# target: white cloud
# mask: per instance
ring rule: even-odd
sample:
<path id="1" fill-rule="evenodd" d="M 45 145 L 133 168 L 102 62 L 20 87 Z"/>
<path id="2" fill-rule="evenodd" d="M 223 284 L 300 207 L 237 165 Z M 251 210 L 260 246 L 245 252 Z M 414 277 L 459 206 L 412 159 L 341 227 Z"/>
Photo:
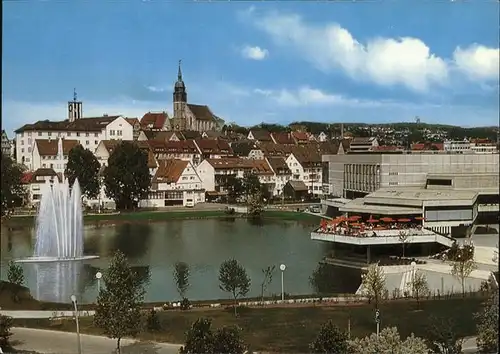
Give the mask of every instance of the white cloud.
<path id="1" fill-rule="evenodd" d="M 446 85 L 451 71 L 455 67 L 453 61 L 442 58 L 432 53 L 429 47 L 420 39 L 411 37 L 391 38 L 372 38 L 363 43 L 358 40 L 346 29 L 335 23 L 331 23 L 319 25 L 306 23 L 301 16 L 294 14 L 280 14 L 276 12 L 269 13 L 259 16 L 251 12 L 248 16 L 255 26 L 269 35 L 277 44 L 291 48 L 322 71 L 329 72 L 336 70 L 342 70 L 353 79 L 370 81 L 382 86 L 401 85 L 418 92 L 424 92 L 434 85 Z M 495 68 L 498 72 L 498 53 L 495 60 L 494 55 L 498 50 L 481 47 L 471 47 L 464 51 L 457 52 L 456 65 L 469 73 L 473 72 L 478 76 L 486 78 L 494 76 Z"/>
<path id="2" fill-rule="evenodd" d="M 164 92 L 171 91 L 171 89 L 161 87 L 153 86 L 146 86 L 146 89 L 152 92 L 156 93 L 160 93 Z"/>
<path id="3" fill-rule="evenodd" d="M 486 47 L 478 44 L 474 44 L 467 48 L 463 49 L 461 47 L 457 47 L 453 54 L 454 61 L 458 69 L 465 73 L 470 79 L 489 80 L 494 80 L 499 78 L 500 56 L 500 50 Z"/>
<path id="4" fill-rule="evenodd" d="M 258 60 L 264 60 L 269 55 L 269 51 L 267 49 L 261 48 L 258 46 L 250 47 L 252 46 L 246 46 L 242 48 L 241 53 L 242 56 L 247 59 Z"/>

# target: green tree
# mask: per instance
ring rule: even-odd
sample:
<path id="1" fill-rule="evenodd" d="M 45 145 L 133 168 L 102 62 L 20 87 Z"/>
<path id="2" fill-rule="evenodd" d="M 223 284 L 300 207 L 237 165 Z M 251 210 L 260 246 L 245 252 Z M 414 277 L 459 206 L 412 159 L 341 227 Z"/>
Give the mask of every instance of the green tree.
<path id="1" fill-rule="evenodd" d="M 263 278 L 261 285 L 261 299 L 262 305 L 264 302 L 264 294 L 267 288 L 271 283 L 273 278 L 273 276 L 275 269 L 275 265 L 271 266 L 269 266 L 263 269 L 262 268 Z"/>
<path id="2" fill-rule="evenodd" d="M 333 267 L 332 265 L 324 263 L 319 263 L 309 278 L 309 282 L 311 286 L 317 294 L 330 294 L 335 292 L 335 285 Z"/>
<path id="3" fill-rule="evenodd" d="M 228 326 L 220 328 L 213 332 L 211 327 L 213 322 L 207 318 L 200 318 L 193 323 L 190 329 L 186 332 L 185 339 L 185 345 L 180 348 L 180 354 L 197 354 L 201 353 L 214 354 L 243 354 L 246 350 L 247 346 L 243 340 L 242 337 L 240 328 L 236 326 Z"/>
<path id="4" fill-rule="evenodd" d="M 386 289 L 385 280 L 385 274 L 382 267 L 379 267 L 378 264 L 373 264 L 368 267 L 367 272 L 362 275 L 362 283 L 361 285 L 362 289 L 362 293 L 370 299 L 374 301 L 375 308 L 378 308 L 379 303 L 381 298 L 383 294 Z"/>
<path id="5" fill-rule="evenodd" d="M 24 282 L 24 275 L 23 268 L 18 264 L 12 261 L 11 260 L 8 264 L 8 272 L 7 277 L 9 282 L 16 285 L 13 289 L 12 292 L 12 296 L 14 301 L 17 302 L 19 301 L 18 293 L 21 286 L 23 286 Z"/>
<path id="6" fill-rule="evenodd" d="M 350 348 L 348 341 L 348 335 L 344 332 L 339 329 L 332 321 L 328 321 L 327 323 L 323 324 L 315 340 L 311 343 L 309 347 L 312 353 L 325 353 L 348 354 L 353 353 Z"/>
<path id="7" fill-rule="evenodd" d="M 135 336 L 140 332 L 141 318 L 141 308 L 143 301 L 145 292 L 144 287 L 144 280 L 135 272 L 131 269 L 125 256 L 122 252 L 117 251 L 111 260 L 109 268 L 104 273 L 104 285 L 101 289 L 97 299 L 97 305 L 94 318 L 94 323 L 97 327 L 102 329 L 105 335 L 111 338 L 117 339 L 117 353 L 120 353 L 120 339 L 127 336 Z"/>
<path id="8" fill-rule="evenodd" d="M 104 174 L 104 183 L 107 196 L 115 201 L 117 209 L 131 209 L 138 204 L 139 200 L 146 197 L 151 184 L 149 169 L 147 164 L 148 160 L 147 154 L 141 150 L 135 143 L 127 141 L 122 141 L 114 150 L 108 160 L 108 165 L 105 169 Z"/>
<path id="9" fill-rule="evenodd" d="M 190 285 L 189 280 L 190 272 L 190 268 L 188 264 L 184 262 L 177 262 L 174 267 L 174 273 L 173 275 L 177 290 L 182 299 L 186 298 L 185 295 Z"/>
<path id="10" fill-rule="evenodd" d="M 152 308 L 148 315 L 147 320 L 147 330 L 150 332 L 157 332 L 161 330 L 162 326 L 157 312 L 153 309 Z"/>
<path id="11" fill-rule="evenodd" d="M 249 196 L 248 199 L 247 211 L 248 215 L 252 218 L 260 218 L 262 214 L 264 206 L 263 205 L 261 194 L 257 192 Z"/>
<path id="12" fill-rule="evenodd" d="M 13 325 L 13 321 L 12 317 L 1 315 L 0 316 L 0 348 L 4 350 L 10 350 L 12 349 L 10 341 L 10 338 L 12 335 L 11 329 Z"/>
<path id="13" fill-rule="evenodd" d="M 234 301 L 234 310 L 236 316 L 237 314 L 237 298 L 245 296 L 249 292 L 251 281 L 247 274 L 245 269 L 236 259 L 230 259 L 223 262 L 220 267 L 219 272 L 219 280 L 220 284 L 219 286 L 222 291 L 227 292 L 232 294 Z"/>
<path id="14" fill-rule="evenodd" d="M 1 200 L 1 216 L 5 216 L 17 206 L 21 206 L 27 194 L 26 190 L 22 183 L 22 179 L 24 171 L 23 166 L 18 164 L 11 158 L 2 153 L 1 162 L 1 192 L 0 196 Z"/>
<path id="15" fill-rule="evenodd" d="M 426 330 L 426 340 L 430 349 L 431 349 L 432 353 L 441 354 L 462 354 L 462 347 L 463 339 L 459 336 L 455 322 L 451 318 L 443 317 L 438 317 L 431 315 L 428 322 Z"/>
<path id="16" fill-rule="evenodd" d="M 226 179 L 225 184 L 225 188 L 227 192 L 227 196 L 229 204 L 230 203 L 236 203 L 241 196 L 243 195 L 244 191 L 242 181 L 241 179 L 237 178 L 233 175 L 229 175 Z"/>
<path id="17" fill-rule="evenodd" d="M 498 353 L 498 349 L 499 311 L 499 294 L 498 289 L 494 289 L 485 303 L 482 309 L 476 314 L 477 324 L 477 333 L 478 331 L 477 344 L 481 353 Z"/>
<path id="18" fill-rule="evenodd" d="M 397 328 L 393 327 L 394 328 L 385 328 L 380 332 L 378 336 L 374 333 L 367 337 L 354 339 L 349 341 L 349 345 L 352 351 L 357 354 L 371 354 L 375 353 L 380 354 L 390 354 L 394 353 L 403 354 L 429 354 L 429 349 L 422 338 L 416 337 L 412 334 L 404 340 L 399 335 Z"/>
<path id="19" fill-rule="evenodd" d="M 261 188 L 261 184 L 259 179 L 257 175 L 254 173 L 248 172 L 244 174 L 243 181 L 242 181 L 244 193 L 245 193 L 247 197 L 247 202 L 250 195 L 251 196 L 255 194 L 260 192 Z"/>
<path id="20" fill-rule="evenodd" d="M 451 268 L 451 274 L 459 280 L 461 284 L 462 292 L 463 297 L 465 297 L 465 281 L 477 267 L 473 259 L 469 259 L 461 257 L 459 257 L 457 261 L 453 262 Z"/>
<path id="21" fill-rule="evenodd" d="M 100 165 L 97 159 L 93 153 L 79 144 L 71 149 L 68 155 L 68 162 L 65 171 L 65 176 L 67 177 L 70 184 L 74 183 L 77 178 L 83 195 L 89 199 L 96 199 L 100 191 L 99 178 L 99 173 Z"/>
<path id="22" fill-rule="evenodd" d="M 408 285 L 409 285 L 410 288 L 414 297 L 415 297 L 417 304 L 417 309 L 420 309 L 420 300 L 422 296 L 425 296 L 430 292 L 427 280 L 425 274 L 419 271 L 415 271 L 414 275 Z"/>

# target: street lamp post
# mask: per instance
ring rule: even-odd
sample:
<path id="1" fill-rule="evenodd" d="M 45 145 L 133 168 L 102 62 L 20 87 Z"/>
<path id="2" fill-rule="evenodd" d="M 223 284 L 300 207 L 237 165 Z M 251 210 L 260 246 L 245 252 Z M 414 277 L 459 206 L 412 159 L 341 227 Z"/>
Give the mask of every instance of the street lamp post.
<path id="1" fill-rule="evenodd" d="M 285 264 L 281 264 L 280 266 L 281 274 L 281 300 L 284 301 L 284 272 L 286 268 L 286 266 Z"/>
<path id="2" fill-rule="evenodd" d="M 97 280 L 97 291 L 99 296 L 100 290 L 101 284 L 100 284 L 102 276 L 102 273 L 101 272 L 97 272 L 95 276 Z"/>
<path id="3" fill-rule="evenodd" d="M 412 261 L 410 265 L 411 265 L 411 286 L 410 288 L 411 292 L 411 296 L 414 296 L 414 288 L 415 280 L 416 262 L 414 261 Z"/>
<path id="4" fill-rule="evenodd" d="M 75 315 L 76 326 L 77 340 L 77 344 L 78 354 L 82 354 L 81 343 L 80 337 L 79 322 L 78 311 L 77 304 L 77 300 L 75 295 L 71 295 L 71 301 L 73 302 Z"/>
<path id="5" fill-rule="evenodd" d="M 376 334 L 377 338 L 379 337 L 380 329 L 380 312 L 378 308 L 375 313 L 376 329 Z"/>

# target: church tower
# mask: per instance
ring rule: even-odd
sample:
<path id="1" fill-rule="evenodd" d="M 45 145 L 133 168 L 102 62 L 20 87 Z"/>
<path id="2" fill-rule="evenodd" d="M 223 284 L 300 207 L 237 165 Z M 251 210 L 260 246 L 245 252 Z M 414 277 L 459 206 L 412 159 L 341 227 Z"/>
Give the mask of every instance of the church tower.
<path id="1" fill-rule="evenodd" d="M 173 98 L 173 104 L 174 116 L 172 120 L 172 129 L 177 131 L 182 130 L 186 130 L 186 114 L 187 94 L 185 85 L 182 78 L 181 65 L 181 60 L 179 60 L 178 73 L 178 77 L 174 87 Z"/>
<path id="2" fill-rule="evenodd" d="M 73 122 L 78 119 L 83 118 L 82 102 L 77 100 L 77 96 L 76 89 L 74 89 L 74 93 L 73 100 L 68 102 L 68 118 L 69 122 Z"/>

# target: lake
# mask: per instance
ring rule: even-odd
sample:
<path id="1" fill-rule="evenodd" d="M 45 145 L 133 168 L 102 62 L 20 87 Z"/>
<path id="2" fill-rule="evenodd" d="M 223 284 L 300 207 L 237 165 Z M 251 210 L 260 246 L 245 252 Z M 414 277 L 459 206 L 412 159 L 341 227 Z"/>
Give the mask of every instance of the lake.
<path id="1" fill-rule="evenodd" d="M 174 265 L 178 260 L 188 263 L 191 268 L 190 287 L 187 293 L 188 299 L 201 300 L 228 298 L 228 294 L 219 289 L 218 274 L 219 266 L 224 260 L 235 258 L 245 267 L 253 283 L 248 296 L 260 296 L 260 286 L 263 268 L 274 265 L 277 269 L 266 295 L 281 294 L 281 274 L 278 266 L 285 263 L 284 282 L 285 292 L 291 294 L 313 294 L 308 278 L 327 251 L 327 245 L 310 240 L 309 232 L 314 226 L 309 222 L 266 220 L 260 226 L 241 218 L 230 221 L 215 219 L 202 220 L 174 220 L 150 223 L 119 223 L 115 224 L 96 222 L 85 225 L 85 255 L 100 255 L 99 259 L 82 262 L 65 262 L 45 264 L 22 264 L 25 272 L 26 283 L 34 297 L 47 301 L 69 302 L 71 294 L 76 293 L 81 303 L 95 302 L 98 286 L 95 276 L 98 270 L 105 269 L 113 252 L 118 249 L 126 255 L 131 265 L 140 273 L 146 273 L 149 267 L 151 278 L 147 290 L 145 301 L 150 302 L 175 301 L 179 299 L 172 275 Z M 22 226 L 8 227 L 2 224 L 1 235 L 1 279 L 7 279 L 7 261 L 31 256 L 35 244 L 33 227 Z"/>

